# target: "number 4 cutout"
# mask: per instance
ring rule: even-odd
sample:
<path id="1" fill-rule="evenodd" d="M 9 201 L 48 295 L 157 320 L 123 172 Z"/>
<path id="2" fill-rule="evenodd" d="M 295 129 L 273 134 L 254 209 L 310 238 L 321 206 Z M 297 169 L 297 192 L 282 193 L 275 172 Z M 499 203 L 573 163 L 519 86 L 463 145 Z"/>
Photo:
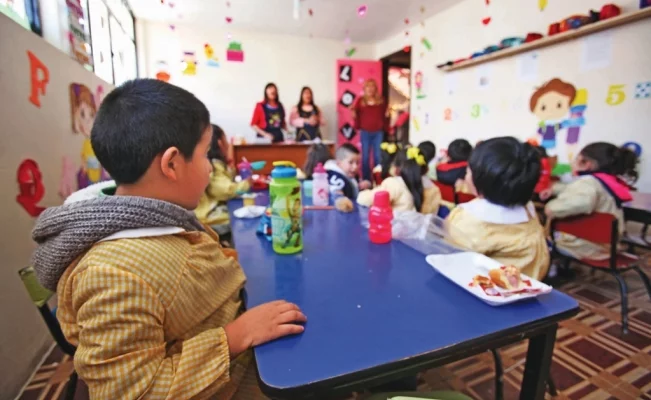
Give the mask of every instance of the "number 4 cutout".
<path id="1" fill-rule="evenodd" d="M 614 106 L 622 104 L 626 98 L 626 94 L 624 90 L 627 85 L 621 84 L 616 85 L 610 85 L 608 91 L 606 99 L 606 103 L 609 105 Z"/>

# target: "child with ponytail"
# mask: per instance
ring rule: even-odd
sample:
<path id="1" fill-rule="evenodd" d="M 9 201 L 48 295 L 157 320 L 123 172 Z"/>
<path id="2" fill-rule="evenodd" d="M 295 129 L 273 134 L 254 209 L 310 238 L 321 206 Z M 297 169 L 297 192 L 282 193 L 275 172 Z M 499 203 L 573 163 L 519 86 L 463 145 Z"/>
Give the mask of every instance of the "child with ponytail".
<path id="1" fill-rule="evenodd" d="M 624 218 L 622 204 L 632 199 L 627 182 L 635 182 L 638 177 L 637 167 L 638 159 L 634 152 L 629 149 L 620 147 L 604 142 L 591 143 L 583 148 L 572 164 L 573 173 L 579 177 L 568 184 L 555 183 L 551 188 L 540 193 L 541 199 L 545 200 L 554 195 L 555 199 L 548 202 L 545 208 L 545 213 L 548 218 L 562 218 L 578 215 L 584 215 L 596 212 L 613 214 L 618 220 L 620 234 L 624 233 Z M 557 246 L 575 258 L 606 259 L 610 256 L 610 250 L 597 244 L 566 234 L 559 233 L 555 239 Z"/>
<path id="2" fill-rule="evenodd" d="M 390 176 L 383 180 L 381 184 L 372 190 L 365 190 L 359 193 L 357 200 L 358 204 L 368 207 L 372 205 L 374 196 L 377 191 L 383 190 L 389 193 L 393 210 L 398 211 L 416 211 L 425 214 L 437 213 L 441 199 L 440 190 L 435 186 L 428 188 L 424 188 L 422 176 L 426 173 L 427 165 L 425 158 L 421 153 L 418 147 L 412 147 L 397 152 L 391 167 L 395 176 Z"/>

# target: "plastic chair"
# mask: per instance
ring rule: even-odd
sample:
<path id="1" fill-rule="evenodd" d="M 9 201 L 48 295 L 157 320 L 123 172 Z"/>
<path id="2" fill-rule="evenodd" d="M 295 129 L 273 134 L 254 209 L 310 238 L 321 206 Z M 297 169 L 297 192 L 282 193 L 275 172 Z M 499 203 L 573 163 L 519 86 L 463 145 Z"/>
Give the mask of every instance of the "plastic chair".
<path id="1" fill-rule="evenodd" d="M 631 270 L 636 271 L 644 283 L 648 293 L 651 298 L 651 282 L 648 277 L 639 267 L 639 258 L 632 255 L 626 254 L 618 251 L 619 236 L 618 227 L 618 220 L 611 214 L 595 212 L 589 215 L 553 220 L 551 224 L 551 233 L 553 244 L 553 255 L 563 259 L 568 263 L 572 260 L 596 270 L 607 272 L 614 276 L 619 282 L 621 298 L 622 330 L 624 334 L 628 333 L 628 287 L 621 273 Z M 603 260 L 598 260 L 586 258 L 582 259 L 577 259 L 564 253 L 557 248 L 554 238 L 554 232 L 566 233 L 594 243 L 610 246 L 610 258 Z"/>
<path id="2" fill-rule="evenodd" d="M 431 181 L 439 188 L 439 189 L 441 193 L 442 199 L 450 203 L 456 204 L 456 194 L 454 186 L 444 184 L 438 181 L 434 180 Z"/>
<path id="3" fill-rule="evenodd" d="M 65 338 L 54 312 L 49 307 L 48 302 L 54 294 L 54 293 L 40 285 L 31 266 L 20 270 L 19 275 L 31 299 L 39 311 L 56 343 L 66 355 L 73 357 L 77 348 L 70 344 Z M 68 382 L 64 396 L 64 400 L 72 400 L 75 395 L 78 377 L 76 372 L 73 372 Z"/>

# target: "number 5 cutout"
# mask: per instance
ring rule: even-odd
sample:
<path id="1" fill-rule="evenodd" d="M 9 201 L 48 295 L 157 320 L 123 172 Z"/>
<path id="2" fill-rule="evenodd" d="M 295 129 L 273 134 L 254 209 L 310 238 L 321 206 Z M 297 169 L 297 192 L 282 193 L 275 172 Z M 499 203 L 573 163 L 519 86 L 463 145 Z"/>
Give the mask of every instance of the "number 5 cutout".
<path id="1" fill-rule="evenodd" d="M 626 95 L 624 89 L 626 85 L 622 84 L 617 85 L 610 85 L 608 91 L 606 101 L 608 105 L 614 106 L 622 104 L 626 100 Z"/>

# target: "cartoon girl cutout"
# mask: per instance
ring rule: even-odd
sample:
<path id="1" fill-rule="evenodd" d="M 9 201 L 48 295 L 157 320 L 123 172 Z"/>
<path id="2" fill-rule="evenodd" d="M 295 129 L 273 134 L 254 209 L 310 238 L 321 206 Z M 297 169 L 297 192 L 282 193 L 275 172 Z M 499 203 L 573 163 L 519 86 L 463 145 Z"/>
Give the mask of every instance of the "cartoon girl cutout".
<path id="1" fill-rule="evenodd" d="M 82 165 L 77 175 L 78 190 L 98 182 L 109 179 L 99 162 L 94 153 L 90 139 L 91 132 L 97 110 L 94 97 L 90 89 L 82 84 L 74 83 L 70 85 L 70 96 L 72 127 L 73 133 L 83 135 L 84 139 L 81 153 Z"/>
<path id="2" fill-rule="evenodd" d="M 571 107 L 575 99 L 577 92 L 574 86 L 555 77 L 538 89 L 532 96 L 530 100 L 530 110 L 540 119 L 538 131 L 537 131 L 541 138 L 541 146 L 545 148 L 549 155 L 556 155 L 557 137 L 558 132 L 564 127 L 569 116 Z"/>
<path id="3" fill-rule="evenodd" d="M 414 83 L 416 90 L 417 96 L 416 94 L 417 99 L 421 99 L 425 98 L 425 95 L 423 91 L 423 80 L 424 82 L 423 74 L 421 71 L 417 71 L 414 77 Z"/>

